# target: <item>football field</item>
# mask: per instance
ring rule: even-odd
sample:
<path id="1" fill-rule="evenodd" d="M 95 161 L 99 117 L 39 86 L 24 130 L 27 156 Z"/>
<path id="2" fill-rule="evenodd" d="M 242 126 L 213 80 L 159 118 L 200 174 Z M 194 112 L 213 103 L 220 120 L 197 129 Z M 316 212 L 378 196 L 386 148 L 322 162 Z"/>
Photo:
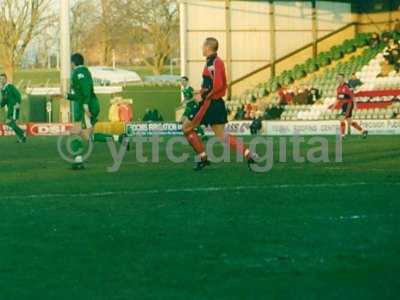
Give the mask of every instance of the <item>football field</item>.
<path id="1" fill-rule="evenodd" d="M 343 143 L 343 163 L 296 163 L 290 157 L 292 146 L 288 146 L 288 163 L 279 163 L 277 152 L 272 170 L 266 173 L 250 173 L 244 163 L 214 164 L 199 174 L 192 171 L 193 161 L 179 164 L 168 161 L 162 144 L 159 163 L 137 163 L 135 148 L 128 152 L 118 172 L 106 172 L 113 162 L 106 144 L 96 144 L 85 171 L 75 172 L 59 157 L 56 138 L 36 137 L 21 145 L 15 143 L 14 138 L 0 138 L 0 299 L 82 300 L 95 299 L 346 299 L 399 299 L 400 288 L 400 137 L 371 136 L 367 141 L 352 136 Z M 330 138 L 329 158 L 335 158 L 334 138 Z M 188 146 L 176 148 L 177 153 L 191 152 Z M 301 149 L 304 154 L 310 147 L 304 144 Z M 149 153 L 153 150 L 147 145 L 144 153 Z"/>

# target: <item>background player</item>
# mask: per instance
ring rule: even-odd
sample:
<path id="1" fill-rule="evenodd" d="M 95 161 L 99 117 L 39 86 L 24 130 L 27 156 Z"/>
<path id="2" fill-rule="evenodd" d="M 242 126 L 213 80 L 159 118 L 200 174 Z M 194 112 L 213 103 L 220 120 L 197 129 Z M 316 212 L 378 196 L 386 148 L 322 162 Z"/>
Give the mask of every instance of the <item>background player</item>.
<path id="1" fill-rule="evenodd" d="M 17 88 L 12 84 L 8 82 L 6 74 L 0 74 L 1 101 L 0 105 L 2 109 L 5 105 L 7 107 L 7 111 L 6 124 L 11 128 L 12 128 L 16 135 L 19 143 L 26 143 L 26 133 L 18 126 L 16 122 L 18 121 L 20 114 L 21 95 Z"/>
<path id="2" fill-rule="evenodd" d="M 338 83 L 337 94 L 337 99 L 335 103 L 331 108 L 340 107 L 342 110 L 342 116 L 340 122 L 341 135 L 343 139 L 347 135 L 348 129 L 350 126 L 362 133 L 362 138 L 367 138 L 368 134 L 368 131 L 364 130 L 358 123 L 352 120 L 352 116 L 355 105 L 354 100 L 354 95 L 353 91 L 349 85 L 345 82 L 345 78 L 344 74 L 338 74 L 337 79 Z"/>
<path id="3" fill-rule="evenodd" d="M 71 56 L 71 62 L 73 70 L 71 76 L 71 92 L 65 97 L 69 100 L 74 102 L 73 109 L 73 128 L 71 131 L 72 134 L 78 135 L 85 141 L 89 141 L 93 133 L 94 126 L 97 122 L 100 111 L 100 107 L 98 99 L 94 92 L 93 80 L 90 71 L 84 64 L 84 58 L 80 53 L 76 53 Z M 76 138 L 72 143 L 71 148 L 74 153 L 79 153 L 83 148 L 82 140 Z M 77 155 L 72 169 L 83 169 L 84 167 L 81 155 Z"/>
<path id="4" fill-rule="evenodd" d="M 213 38 L 207 38 L 203 45 L 203 56 L 207 58 L 203 73 L 203 81 L 201 90 L 197 97 L 201 101 L 199 110 L 192 120 L 185 121 L 183 125 L 183 131 L 188 141 L 199 156 L 201 160 L 196 165 L 195 170 L 201 170 L 210 164 L 206 154 L 204 145 L 198 135 L 194 130 L 202 124 L 211 127 L 217 137 L 224 141 L 237 151 L 243 154 L 250 165 L 255 163 L 249 150 L 233 136 L 225 133 L 225 125 L 228 121 L 226 107 L 223 98 L 226 94 L 227 88 L 227 82 L 225 68 L 223 61 L 218 57 L 217 53 L 219 46 L 217 39 Z"/>
<path id="5" fill-rule="evenodd" d="M 82 140 L 78 139 L 73 140 L 71 147 L 74 153 L 80 153 L 84 146 L 82 141 L 88 141 L 91 139 L 95 142 L 106 142 L 110 140 L 113 141 L 115 137 L 111 134 L 97 133 L 94 134 L 94 127 L 98 121 L 98 117 L 100 113 L 100 106 L 99 101 L 94 91 L 94 85 L 92 76 L 88 68 L 84 64 L 84 58 L 80 53 L 76 53 L 71 56 L 71 62 L 73 70 L 71 76 L 71 91 L 66 98 L 74 103 L 73 108 L 73 119 L 74 125 L 71 133 L 80 136 Z M 79 170 L 84 168 L 83 159 L 81 155 L 76 155 L 73 169 Z M 120 136 L 119 141 L 124 144 L 129 151 L 129 142 L 124 140 L 125 136 L 124 134 Z"/>
<path id="6" fill-rule="evenodd" d="M 194 89 L 190 86 L 188 77 L 184 76 L 181 79 L 181 92 L 184 100 L 185 110 L 182 117 L 182 123 L 184 123 L 188 120 L 191 121 L 197 113 L 200 107 L 199 100 L 194 97 Z M 205 137 L 206 139 L 204 130 L 202 126 L 197 127 L 195 130 L 203 139 L 204 141 Z"/>

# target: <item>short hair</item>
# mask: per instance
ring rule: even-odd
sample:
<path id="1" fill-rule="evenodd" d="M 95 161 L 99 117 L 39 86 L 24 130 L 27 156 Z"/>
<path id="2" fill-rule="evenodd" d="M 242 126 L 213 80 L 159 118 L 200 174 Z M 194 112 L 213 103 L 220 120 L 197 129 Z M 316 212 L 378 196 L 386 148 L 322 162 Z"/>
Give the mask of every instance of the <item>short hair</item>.
<path id="1" fill-rule="evenodd" d="M 343 73 L 339 73 L 338 75 L 337 73 L 337 76 L 341 76 L 341 77 L 345 78 L 345 75 Z"/>
<path id="2" fill-rule="evenodd" d="M 182 76 L 181 79 L 187 81 L 189 81 L 189 78 L 186 76 Z"/>
<path id="3" fill-rule="evenodd" d="M 217 39 L 213 37 L 208 37 L 205 41 L 205 43 L 212 51 L 217 52 L 219 48 L 219 43 Z"/>
<path id="4" fill-rule="evenodd" d="M 71 57 L 71 62 L 75 64 L 77 66 L 84 65 L 84 58 L 82 54 L 78 53 L 74 53 Z"/>
<path id="5" fill-rule="evenodd" d="M 7 80 L 7 75 L 5 73 L 1 73 L 0 76 L 1 77 L 5 77 Z"/>

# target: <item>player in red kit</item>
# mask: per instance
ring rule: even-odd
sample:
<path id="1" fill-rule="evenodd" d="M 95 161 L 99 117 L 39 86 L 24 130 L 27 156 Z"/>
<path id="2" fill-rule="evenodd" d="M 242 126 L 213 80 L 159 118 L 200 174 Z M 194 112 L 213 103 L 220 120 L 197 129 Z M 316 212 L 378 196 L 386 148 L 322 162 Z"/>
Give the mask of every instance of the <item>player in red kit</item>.
<path id="1" fill-rule="evenodd" d="M 223 61 L 218 57 L 217 53 L 219 45 L 218 41 L 214 38 L 207 38 L 203 45 L 203 56 L 207 58 L 203 73 L 203 80 L 201 90 L 196 97 L 201 97 L 201 101 L 199 109 L 192 121 L 186 120 L 183 125 L 183 131 L 186 138 L 195 151 L 199 155 L 200 159 L 196 166 L 195 170 L 199 171 L 210 165 L 205 149 L 204 145 L 195 131 L 196 128 L 201 125 L 211 126 L 216 136 L 227 143 L 233 149 L 243 154 L 250 166 L 255 163 L 253 157 L 248 149 L 234 137 L 225 133 L 225 124 L 228 122 L 227 117 L 227 110 L 223 98 L 226 94 L 227 88 L 227 82 L 225 68 Z"/>
<path id="2" fill-rule="evenodd" d="M 347 128 L 352 127 L 361 132 L 364 139 L 368 137 L 368 131 L 364 130 L 358 123 L 352 120 L 352 116 L 355 105 L 354 100 L 354 95 L 353 91 L 350 87 L 345 81 L 345 77 L 344 74 L 338 74 L 337 78 L 339 85 L 337 89 L 337 100 L 333 107 L 334 108 L 339 106 L 342 110 L 342 117 L 340 121 L 340 126 L 341 134 L 342 138 L 345 138 L 347 132 Z"/>

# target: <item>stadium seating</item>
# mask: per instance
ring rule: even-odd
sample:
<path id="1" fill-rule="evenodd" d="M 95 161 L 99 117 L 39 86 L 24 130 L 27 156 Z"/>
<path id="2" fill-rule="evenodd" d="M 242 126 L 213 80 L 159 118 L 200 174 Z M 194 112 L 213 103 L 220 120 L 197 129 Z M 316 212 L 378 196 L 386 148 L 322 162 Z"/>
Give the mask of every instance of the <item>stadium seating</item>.
<path id="1" fill-rule="evenodd" d="M 322 95 L 322 99 L 313 105 L 287 105 L 281 116 L 281 120 L 336 120 L 340 115 L 338 110 L 332 110 L 328 108 L 336 101 L 336 75 L 342 73 L 348 78 L 354 73 L 364 84 L 356 91 L 388 91 L 400 88 L 400 77 L 393 69 L 384 77 L 379 77 L 383 74 L 382 66 L 385 60 L 383 53 L 386 47 L 383 42 L 376 47 L 367 46 L 371 34 L 358 34 L 354 39 L 345 41 L 342 45 L 333 47 L 330 51 L 319 54 L 317 58 L 309 59 L 305 63 L 296 65 L 292 70 L 288 70 L 243 95 L 234 97 L 228 103 L 228 108 L 233 112 L 244 105 L 250 103 L 256 103 L 260 110 L 264 108 L 269 104 L 279 102 L 276 95 L 279 85 L 285 86 L 289 89 L 299 84 L 318 89 Z M 360 119 L 389 119 L 400 115 L 400 96 L 392 95 L 379 96 L 381 95 L 357 97 L 358 109 L 354 112 L 354 117 Z"/>

